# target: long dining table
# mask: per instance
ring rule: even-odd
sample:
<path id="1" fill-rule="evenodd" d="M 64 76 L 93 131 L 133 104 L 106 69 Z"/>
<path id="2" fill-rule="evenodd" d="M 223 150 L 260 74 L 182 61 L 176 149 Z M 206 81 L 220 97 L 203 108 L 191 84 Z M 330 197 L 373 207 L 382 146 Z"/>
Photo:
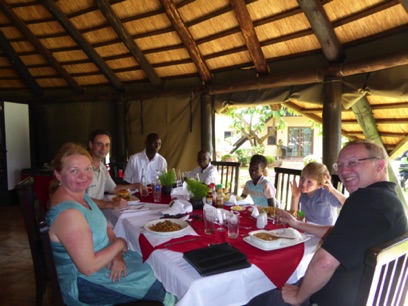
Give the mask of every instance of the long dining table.
<path id="1" fill-rule="evenodd" d="M 252 298 L 268 290 L 281 287 L 286 283 L 294 283 L 303 276 L 320 240 L 319 238 L 312 236 L 305 242 L 293 246 L 271 251 L 262 250 L 247 243 L 244 239 L 250 231 L 257 230 L 255 219 L 251 218 L 247 208 L 240 213 L 240 236 L 235 239 L 228 238 L 226 231 L 220 232 L 216 231 L 213 235 L 205 235 L 202 217 L 202 210 L 195 210 L 189 214 L 189 227 L 180 233 L 169 235 L 159 235 L 145 231 L 144 226 L 147 222 L 163 217 L 162 211 L 167 208 L 167 204 L 150 202 L 150 198 L 142 199 L 141 203 L 126 210 L 107 209 L 103 211 L 107 219 L 112 225 L 117 236 L 126 239 L 129 249 L 137 251 L 152 268 L 158 280 L 162 282 L 166 290 L 177 296 L 178 300 L 177 306 L 203 305 L 221 306 L 230 305 L 244 305 Z M 184 252 L 218 243 L 229 243 L 247 256 L 251 266 L 247 268 L 203 277 L 182 257 Z M 268 222 L 266 229 L 275 229 L 280 227 Z M 169 201 L 164 198 L 163 202 Z"/>

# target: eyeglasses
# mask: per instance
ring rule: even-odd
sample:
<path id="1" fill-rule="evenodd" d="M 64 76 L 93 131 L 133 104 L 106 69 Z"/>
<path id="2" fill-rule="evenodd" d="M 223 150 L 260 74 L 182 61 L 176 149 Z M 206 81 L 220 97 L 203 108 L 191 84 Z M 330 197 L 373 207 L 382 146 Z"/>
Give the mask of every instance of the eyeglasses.
<path id="1" fill-rule="evenodd" d="M 381 159 L 377 157 L 370 157 L 366 158 L 356 159 L 349 160 L 346 162 L 341 163 L 337 163 L 333 164 L 333 169 L 336 171 L 340 170 L 344 168 L 344 166 L 347 166 L 349 168 L 354 168 L 358 166 L 361 161 L 369 160 L 374 159 L 379 160 L 377 159 Z"/>

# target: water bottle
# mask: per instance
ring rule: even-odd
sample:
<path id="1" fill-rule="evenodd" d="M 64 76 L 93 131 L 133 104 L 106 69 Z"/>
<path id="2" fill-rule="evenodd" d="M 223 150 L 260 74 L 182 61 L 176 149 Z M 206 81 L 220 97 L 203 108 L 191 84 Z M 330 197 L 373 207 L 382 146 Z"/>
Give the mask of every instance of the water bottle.
<path id="1" fill-rule="evenodd" d="M 153 186 L 154 190 L 153 192 L 154 196 L 154 202 L 159 203 L 157 202 L 161 202 L 161 193 L 162 193 L 160 180 L 159 179 L 157 176 Z"/>

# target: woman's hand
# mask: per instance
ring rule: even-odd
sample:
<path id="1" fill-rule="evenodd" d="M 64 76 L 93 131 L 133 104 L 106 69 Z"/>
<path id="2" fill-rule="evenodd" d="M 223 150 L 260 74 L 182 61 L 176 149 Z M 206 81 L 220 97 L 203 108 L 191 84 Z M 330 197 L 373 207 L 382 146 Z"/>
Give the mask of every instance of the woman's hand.
<path id="1" fill-rule="evenodd" d="M 118 254 L 111 262 L 108 266 L 107 268 L 111 271 L 110 274 L 110 278 L 112 282 L 118 281 L 118 283 L 121 279 L 122 275 L 123 272 L 123 277 L 126 277 L 127 274 L 125 260 L 124 262 L 122 254 Z"/>

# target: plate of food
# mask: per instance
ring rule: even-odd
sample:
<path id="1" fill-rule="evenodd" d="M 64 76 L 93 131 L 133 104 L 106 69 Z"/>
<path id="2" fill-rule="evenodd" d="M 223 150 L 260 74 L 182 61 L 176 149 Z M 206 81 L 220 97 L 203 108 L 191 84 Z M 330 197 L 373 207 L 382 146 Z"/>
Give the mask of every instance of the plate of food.
<path id="1" fill-rule="evenodd" d="M 189 227 L 189 225 L 186 221 L 179 219 L 160 219 L 156 220 L 150 221 L 144 225 L 144 229 L 148 232 L 160 235 L 171 235 L 177 233 L 179 233 L 185 230 Z"/>
<path id="2" fill-rule="evenodd" d="M 234 205 L 233 207 L 232 205 L 230 209 L 233 211 L 237 211 L 239 212 L 241 211 L 245 211 L 245 207 L 241 205 Z"/>
<path id="3" fill-rule="evenodd" d="M 140 199 L 134 195 L 128 190 L 124 189 L 123 189 L 116 191 L 116 194 L 108 195 L 108 199 L 111 201 L 114 201 L 119 199 L 120 198 L 127 200 L 129 205 L 136 205 L 140 204 Z"/>
<path id="4" fill-rule="evenodd" d="M 301 233 L 295 229 L 291 228 L 282 228 L 284 229 L 269 230 L 259 230 L 250 232 L 248 236 L 244 237 L 244 241 L 257 248 L 267 251 L 280 249 L 296 245 L 304 242 L 310 239 L 308 235 Z"/>

